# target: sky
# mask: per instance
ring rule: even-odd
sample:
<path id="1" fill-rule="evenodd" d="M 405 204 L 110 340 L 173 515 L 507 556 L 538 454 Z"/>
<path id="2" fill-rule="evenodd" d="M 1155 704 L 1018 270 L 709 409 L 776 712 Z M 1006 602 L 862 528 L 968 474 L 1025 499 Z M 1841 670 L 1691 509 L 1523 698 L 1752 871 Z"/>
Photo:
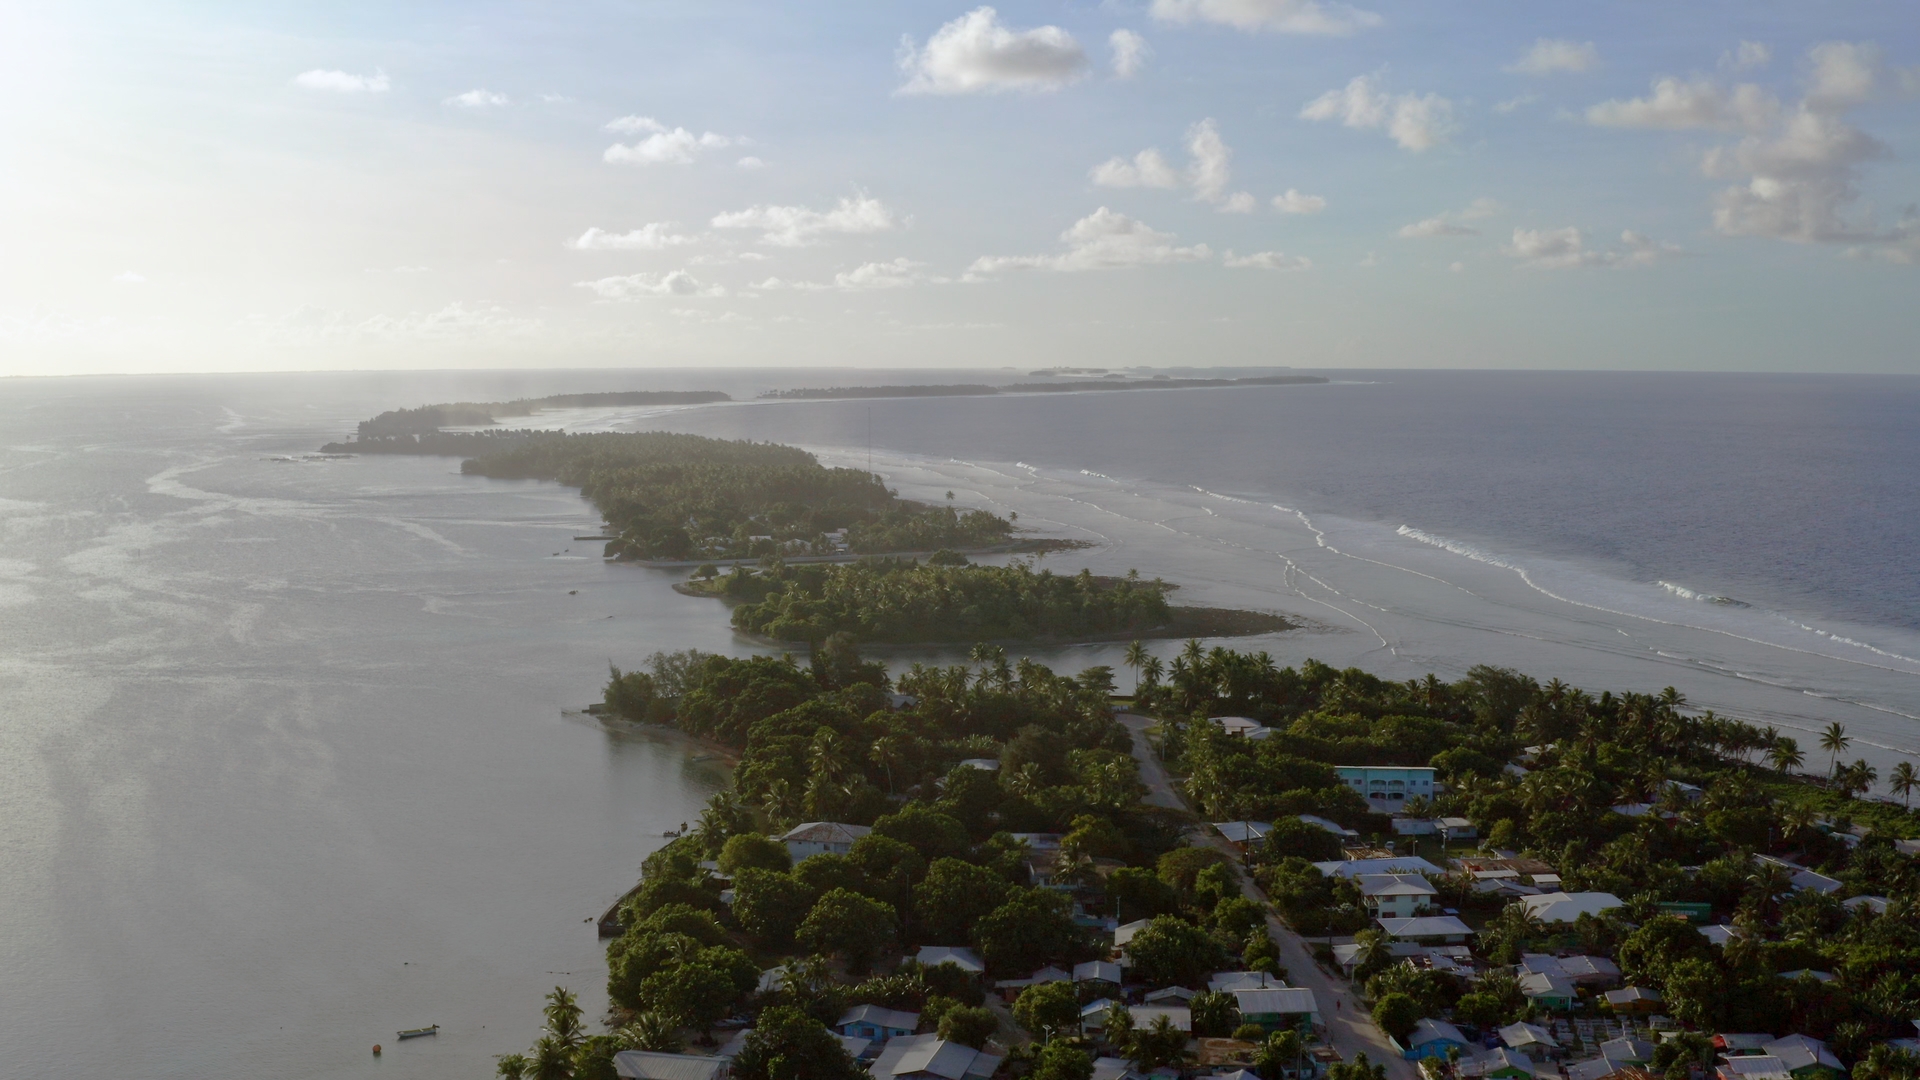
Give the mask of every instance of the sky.
<path id="1" fill-rule="evenodd" d="M 1688 2 L 1209 0 L 959 3 L 208 3 L 0 3 L 0 375 L 194 371 L 620 366 L 1546 368 L 1920 373 L 1920 10 L 1904 3 L 1711 0 Z"/>

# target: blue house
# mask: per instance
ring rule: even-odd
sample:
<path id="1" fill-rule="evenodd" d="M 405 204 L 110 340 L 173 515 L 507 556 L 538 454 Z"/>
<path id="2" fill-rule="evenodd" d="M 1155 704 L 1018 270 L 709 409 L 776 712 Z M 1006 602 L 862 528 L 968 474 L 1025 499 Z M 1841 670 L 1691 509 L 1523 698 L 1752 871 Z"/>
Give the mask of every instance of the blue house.
<path id="1" fill-rule="evenodd" d="M 1415 797 L 1431 798 L 1434 793 L 1435 768 L 1425 767 L 1376 766 L 1337 766 L 1336 771 L 1340 780 L 1368 800 L 1368 805 L 1376 810 L 1392 809 Z"/>
<path id="2" fill-rule="evenodd" d="M 1452 1024 L 1442 1020 L 1421 1019 L 1406 1041 L 1402 1056 L 1409 1060 L 1432 1058 L 1446 1059 L 1451 1048 L 1459 1048 L 1464 1055 L 1471 1049 L 1464 1035 Z"/>
<path id="3" fill-rule="evenodd" d="M 883 1008 L 878 1006 L 863 1004 L 850 1009 L 833 1025 L 837 1034 L 884 1041 L 894 1037 L 912 1035 L 918 1026 L 919 1014 Z"/>

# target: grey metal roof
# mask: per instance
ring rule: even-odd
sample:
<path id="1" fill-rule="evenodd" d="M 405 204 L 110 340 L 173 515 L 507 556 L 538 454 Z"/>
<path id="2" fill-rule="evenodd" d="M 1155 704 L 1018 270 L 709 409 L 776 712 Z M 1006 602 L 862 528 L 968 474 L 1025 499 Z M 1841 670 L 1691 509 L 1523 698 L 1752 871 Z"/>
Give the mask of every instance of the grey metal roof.
<path id="1" fill-rule="evenodd" d="M 729 1061 L 723 1058 L 644 1051 L 622 1051 L 614 1056 L 615 1073 L 624 1080 L 718 1080 L 728 1068 Z"/>

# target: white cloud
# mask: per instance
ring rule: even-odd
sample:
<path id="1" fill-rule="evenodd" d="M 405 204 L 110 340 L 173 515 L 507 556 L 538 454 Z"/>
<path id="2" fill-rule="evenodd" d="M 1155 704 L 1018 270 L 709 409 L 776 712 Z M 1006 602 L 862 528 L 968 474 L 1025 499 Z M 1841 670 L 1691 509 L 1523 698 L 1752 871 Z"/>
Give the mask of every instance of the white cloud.
<path id="1" fill-rule="evenodd" d="M 1631 230 L 1622 232 L 1620 249 L 1598 250 L 1587 247 L 1582 230 L 1570 226 L 1565 228 L 1532 230 L 1520 228 L 1514 230 L 1511 243 L 1503 247 L 1503 253 L 1519 261 L 1523 267 L 1534 269 L 1563 269 L 1592 266 L 1604 266 L 1620 268 L 1646 266 L 1684 253 L 1677 245 L 1657 241 Z"/>
<path id="2" fill-rule="evenodd" d="M 689 165 L 693 163 L 697 156 L 707 151 L 725 148 L 747 141 L 710 132 L 697 135 L 682 126 L 668 129 L 647 117 L 624 117 L 607 124 L 609 130 L 638 132 L 651 131 L 647 137 L 631 145 L 617 143 L 605 150 L 604 158 L 608 163 Z"/>
<path id="3" fill-rule="evenodd" d="M 1328 205 L 1328 200 L 1322 196 L 1304 194 L 1295 189 L 1290 188 L 1284 193 L 1273 198 L 1272 205 L 1278 211 L 1285 214 L 1306 215 L 1321 213 Z"/>
<path id="4" fill-rule="evenodd" d="M 1870 222 L 1848 214 L 1858 200 L 1860 171 L 1865 164 L 1891 155 L 1886 145 L 1845 120 L 1844 112 L 1885 95 L 1892 81 L 1876 46 L 1832 41 L 1809 49 L 1804 75 L 1805 97 L 1790 109 L 1752 83 L 1727 88 L 1703 77 L 1686 82 L 1670 77 L 1657 80 L 1650 98 L 1606 102 L 1587 110 L 1591 123 L 1627 127 L 1740 131 L 1746 134 L 1736 143 L 1709 148 L 1700 158 L 1703 174 L 1741 180 L 1713 196 L 1715 229 L 1726 235 L 1766 237 L 1804 243 L 1893 243 L 1896 234 L 1876 231 Z"/>
<path id="5" fill-rule="evenodd" d="M 1090 172 L 1092 181 L 1100 186 L 1174 188 L 1186 184 L 1191 186 L 1196 198 L 1214 204 L 1224 212 L 1252 213 L 1258 203 L 1249 192 L 1230 193 L 1232 151 L 1220 135 L 1215 121 L 1208 117 L 1192 125 L 1185 137 L 1190 162 L 1184 173 L 1176 170 L 1156 148 L 1140 151 L 1132 160 L 1116 157 L 1094 167 Z"/>
<path id="6" fill-rule="evenodd" d="M 366 93 L 373 94 L 386 93 L 390 87 L 389 79 L 383 71 L 370 75 L 359 75 L 337 70 L 314 69 L 297 75 L 292 81 L 296 85 L 305 89 L 350 94 Z"/>
<path id="7" fill-rule="evenodd" d="M 1510 114 L 1521 108 L 1542 100 L 1539 94 L 1530 92 L 1496 103 L 1492 108 L 1497 114 Z"/>
<path id="8" fill-rule="evenodd" d="M 1288 271 L 1309 271 L 1313 265 L 1310 259 L 1302 256 L 1289 256 L 1282 252 L 1266 251 L 1240 256 L 1229 250 L 1223 254 L 1223 265 L 1228 268 Z"/>
<path id="9" fill-rule="evenodd" d="M 1084 76 L 1089 63 L 1083 48 L 1068 32 L 1054 25 L 1015 32 L 1001 23 L 994 8 L 982 6 L 944 25 L 929 38 L 924 48 L 916 47 L 911 37 L 903 38 L 900 66 L 910 77 L 899 93 L 951 94 L 1010 90 L 1056 90 Z"/>
<path id="10" fill-rule="evenodd" d="M 736 160 L 736 167 L 743 169 L 752 170 L 764 168 L 766 164 L 761 158 L 754 156 L 746 156 Z"/>
<path id="11" fill-rule="evenodd" d="M 1240 30 L 1325 35 L 1344 35 L 1381 25 L 1383 21 L 1379 15 L 1340 3 L 1330 3 L 1319 0 L 1152 0 L 1151 13 L 1156 19 L 1181 24 L 1201 22 L 1230 26 Z"/>
<path id="12" fill-rule="evenodd" d="M 726 295 L 726 290 L 720 286 L 703 284 L 682 269 L 662 274 L 640 273 L 576 282 L 575 286 L 591 290 L 603 300 L 625 301 L 668 296 L 711 298 Z"/>
<path id="13" fill-rule="evenodd" d="M 1591 106 L 1586 113 L 1587 122 L 1597 126 L 1677 130 L 1700 129 L 1725 130 L 1764 130 L 1778 119 L 1779 101 L 1754 84 L 1740 84 L 1728 90 L 1703 77 L 1689 82 L 1672 77 L 1655 79 L 1650 96 L 1625 100 L 1614 99 Z"/>
<path id="14" fill-rule="evenodd" d="M 1449 265 L 1448 270 L 1452 273 L 1464 273 L 1467 268 L 1465 263 L 1461 261 L 1455 261 Z"/>
<path id="15" fill-rule="evenodd" d="M 1382 129 L 1406 151 L 1420 152 L 1446 142 L 1454 129 L 1451 101 L 1430 93 L 1423 97 L 1410 94 L 1390 95 L 1376 87 L 1371 76 L 1358 76 L 1342 89 L 1329 91 L 1307 104 L 1298 115 L 1303 119 L 1317 121 L 1337 120 L 1351 129 Z"/>
<path id="16" fill-rule="evenodd" d="M 1231 179 L 1230 165 L 1232 152 L 1219 134 L 1215 121 L 1208 117 L 1189 128 L 1186 145 L 1191 157 L 1189 177 L 1197 198 L 1215 203 L 1224 197 L 1226 188 Z"/>
<path id="17" fill-rule="evenodd" d="M 982 256 L 969 268 L 969 275 L 986 274 L 1009 270 L 1031 269 L 1070 272 L 1188 262 L 1208 259 L 1212 254 L 1204 244 L 1187 247 L 1178 246 L 1174 235 L 1161 232 L 1103 206 L 1060 234 L 1067 251 L 1055 256 Z"/>
<path id="18" fill-rule="evenodd" d="M 1117 156 L 1093 168 L 1090 172 L 1091 179 L 1096 185 L 1120 188 L 1144 187 L 1163 188 L 1177 188 L 1182 182 L 1180 174 L 1156 148 L 1140 151 L 1131 161 Z"/>
<path id="19" fill-rule="evenodd" d="M 887 231 L 896 227 L 898 220 L 893 211 L 878 200 L 861 194 L 856 197 L 843 197 L 833 209 L 821 211 L 799 206 L 758 205 L 744 210 L 718 214 L 710 222 L 714 228 L 762 229 L 762 242 L 779 246 L 801 246 L 827 234 L 864 234 Z"/>
<path id="20" fill-rule="evenodd" d="M 1464 209 L 1457 211 L 1446 211 L 1424 220 L 1406 225 L 1397 230 L 1397 237 L 1408 239 L 1423 239 L 1479 235 L 1480 230 L 1460 222 L 1481 220 L 1494 216 L 1502 209 L 1498 200 L 1484 197 L 1475 200 Z"/>
<path id="21" fill-rule="evenodd" d="M 1145 37 L 1134 31 L 1126 29 L 1117 29 L 1108 37 L 1112 56 L 1112 69 L 1117 78 L 1131 78 L 1143 69 L 1152 51 Z"/>
<path id="22" fill-rule="evenodd" d="M 1771 62 L 1772 54 L 1770 47 L 1763 43 L 1743 39 L 1735 49 L 1723 54 L 1719 61 L 1719 67 L 1724 71 L 1737 72 L 1765 67 Z"/>
<path id="23" fill-rule="evenodd" d="M 576 250 L 616 251 L 621 250 L 659 250 L 697 242 L 697 236 L 671 233 L 671 223 L 655 221 L 624 233 L 613 233 L 591 226 L 579 237 L 569 242 L 568 246 Z"/>
<path id="24" fill-rule="evenodd" d="M 506 106 L 511 102 L 506 94 L 494 92 L 481 88 L 477 88 L 445 99 L 442 104 L 471 109 L 480 109 Z"/>
<path id="25" fill-rule="evenodd" d="M 1398 237 L 1412 239 L 1478 235 L 1480 230 L 1450 221 L 1444 214 L 1403 226 L 1397 232 Z"/>
<path id="26" fill-rule="evenodd" d="M 842 289 L 884 289 L 906 287 L 928 280 L 920 271 L 925 264 L 901 257 L 888 262 L 868 262 L 850 271 L 835 274 L 835 285 Z"/>
<path id="27" fill-rule="evenodd" d="M 137 285 L 146 283 L 148 279 L 137 272 L 131 270 L 127 270 L 113 276 L 112 281 L 121 284 Z"/>
<path id="28" fill-rule="evenodd" d="M 1539 38 L 1520 59 L 1505 69 L 1510 73 L 1536 75 L 1545 75 L 1561 72 L 1579 73 L 1589 71 L 1599 66 L 1600 61 L 1597 49 L 1592 42 L 1577 43 L 1570 40 Z"/>
<path id="29" fill-rule="evenodd" d="M 557 93 L 542 93 L 538 96 L 542 102 L 548 104 L 562 104 L 575 102 L 573 101 L 577 100 L 569 96 Z"/>

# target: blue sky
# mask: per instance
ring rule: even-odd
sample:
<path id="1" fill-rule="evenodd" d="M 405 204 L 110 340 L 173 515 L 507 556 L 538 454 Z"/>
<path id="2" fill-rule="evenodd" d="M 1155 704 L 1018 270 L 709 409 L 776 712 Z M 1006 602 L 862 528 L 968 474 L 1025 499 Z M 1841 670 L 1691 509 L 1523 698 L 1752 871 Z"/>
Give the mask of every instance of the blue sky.
<path id="1" fill-rule="evenodd" d="M 745 4 L 66 4 L 15 13 L 0 49 L 1 109 L 0 373 L 600 365 L 1101 366 L 1524 367 L 1914 372 L 1920 289 L 1920 12 L 1885 3 L 1330 3 L 1311 0 L 1114 0 L 1104 3 Z"/>

